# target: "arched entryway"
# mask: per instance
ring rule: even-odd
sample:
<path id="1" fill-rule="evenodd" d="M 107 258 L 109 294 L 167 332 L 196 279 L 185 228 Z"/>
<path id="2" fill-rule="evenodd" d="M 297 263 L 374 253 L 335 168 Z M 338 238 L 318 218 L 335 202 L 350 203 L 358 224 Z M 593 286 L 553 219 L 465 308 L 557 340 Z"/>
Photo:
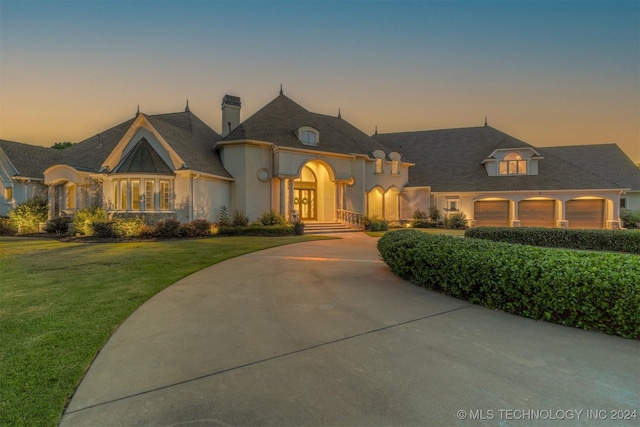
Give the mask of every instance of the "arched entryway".
<path id="1" fill-rule="evenodd" d="M 330 221 L 335 219 L 336 205 L 336 188 L 335 183 L 332 179 L 331 169 L 321 161 L 315 160 L 306 163 L 301 169 L 299 176 L 294 182 L 293 207 L 298 213 L 300 220 L 305 221 Z"/>

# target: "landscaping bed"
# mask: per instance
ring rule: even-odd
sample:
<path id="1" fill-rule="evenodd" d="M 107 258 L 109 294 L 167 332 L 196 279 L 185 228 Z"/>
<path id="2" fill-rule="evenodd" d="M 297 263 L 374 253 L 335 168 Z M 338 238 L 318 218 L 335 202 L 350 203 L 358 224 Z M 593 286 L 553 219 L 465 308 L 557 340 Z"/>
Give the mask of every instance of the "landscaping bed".
<path id="1" fill-rule="evenodd" d="M 636 255 L 581 251 L 535 247 L 484 240 L 427 234 L 414 230 L 399 230 L 385 234 L 378 242 L 378 248 L 383 259 L 397 275 L 416 284 L 474 303 L 527 317 L 636 339 L 640 338 L 640 258 Z"/>

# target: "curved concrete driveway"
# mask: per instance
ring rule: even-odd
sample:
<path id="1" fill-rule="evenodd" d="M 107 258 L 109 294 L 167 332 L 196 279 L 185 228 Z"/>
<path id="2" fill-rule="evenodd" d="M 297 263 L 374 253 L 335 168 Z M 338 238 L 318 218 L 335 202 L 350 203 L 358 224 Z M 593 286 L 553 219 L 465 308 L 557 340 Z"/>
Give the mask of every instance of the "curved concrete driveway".
<path id="1" fill-rule="evenodd" d="M 164 290 L 141 307 L 118 329 L 97 357 L 74 396 L 62 419 L 62 426 L 132 425 L 312 426 L 321 425 L 461 425 L 637 425 L 638 421 L 612 421 L 613 416 L 640 409 L 640 342 L 525 319 L 476 306 L 414 286 L 394 276 L 379 259 L 373 238 L 354 232 L 339 240 L 309 242 L 270 249 L 229 260 L 198 272 Z"/>

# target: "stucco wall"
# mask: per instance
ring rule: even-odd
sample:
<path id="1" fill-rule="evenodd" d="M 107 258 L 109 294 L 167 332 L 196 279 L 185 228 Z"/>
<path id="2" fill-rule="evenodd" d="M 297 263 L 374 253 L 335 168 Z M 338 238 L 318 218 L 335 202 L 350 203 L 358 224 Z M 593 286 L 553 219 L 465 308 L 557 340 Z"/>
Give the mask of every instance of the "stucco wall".
<path id="1" fill-rule="evenodd" d="M 272 151 L 270 146 L 246 144 L 225 145 L 221 151 L 221 159 L 228 172 L 234 177 L 235 181 L 231 186 L 230 205 L 230 213 L 235 209 L 243 211 L 251 220 L 255 220 L 263 213 L 272 209 L 272 185 L 269 179 L 265 183 L 258 178 L 258 172 L 262 169 L 266 169 L 271 177 L 273 176 L 272 167 Z"/>

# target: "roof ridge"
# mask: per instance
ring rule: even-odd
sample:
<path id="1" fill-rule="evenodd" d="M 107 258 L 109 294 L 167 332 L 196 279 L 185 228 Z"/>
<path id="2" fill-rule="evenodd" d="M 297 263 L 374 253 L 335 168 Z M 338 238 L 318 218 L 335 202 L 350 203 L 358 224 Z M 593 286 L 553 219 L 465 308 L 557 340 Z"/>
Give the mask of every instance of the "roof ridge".
<path id="1" fill-rule="evenodd" d="M 500 132 L 500 131 L 490 126 L 471 126 L 469 127 L 463 127 L 451 128 L 439 129 L 417 130 L 411 131 L 393 132 L 383 133 L 379 132 L 375 135 L 391 135 L 412 134 L 424 133 L 435 132 L 454 131 L 465 130 L 483 128 L 489 128 Z"/>

